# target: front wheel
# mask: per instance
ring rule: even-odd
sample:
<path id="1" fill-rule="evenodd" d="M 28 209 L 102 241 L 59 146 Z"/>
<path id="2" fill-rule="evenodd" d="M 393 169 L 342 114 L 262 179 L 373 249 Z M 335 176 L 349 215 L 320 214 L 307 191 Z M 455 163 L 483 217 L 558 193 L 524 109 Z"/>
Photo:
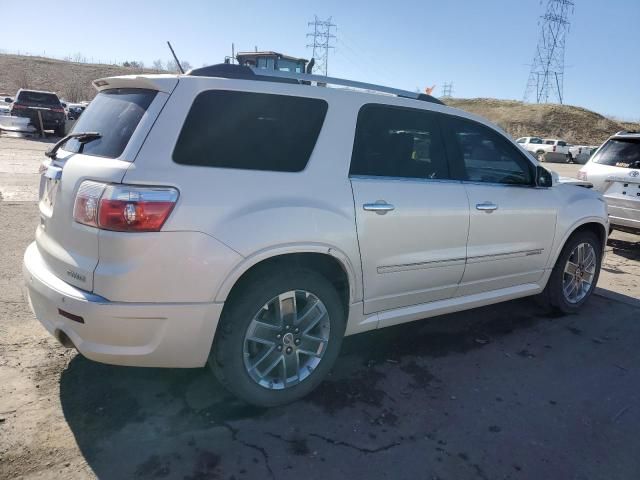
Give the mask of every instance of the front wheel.
<path id="1" fill-rule="evenodd" d="M 542 151 L 538 151 L 536 154 L 536 156 L 537 160 L 541 163 L 544 162 L 544 152 Z"/>
<path id="2" fill-rule="evenodd" d="M 602 246 L 600 240 L 593 232 L 583 231 L 572 235 L 565 245 L 553 269 L 546 287 L 542 294 L 545 303 L 564 313 L 576 313 L 593 293 L 599 276 L 602 257 Z"/>
<path id="3" fill-rule="evenodd" d="M 285 404 L 301 398 L 316 388 L 329 371 L 338 356 L 345 328 L 345 309 L 335 288 L 325 277 L 311 270 L 286 270 L 282 271 L 265 271 L 246 280 L 232 296 L 225 307 L 209 359 L 209 363 L 217 377 L 228 390 L 249 403 L 260 406 L 275 406 Z"/>

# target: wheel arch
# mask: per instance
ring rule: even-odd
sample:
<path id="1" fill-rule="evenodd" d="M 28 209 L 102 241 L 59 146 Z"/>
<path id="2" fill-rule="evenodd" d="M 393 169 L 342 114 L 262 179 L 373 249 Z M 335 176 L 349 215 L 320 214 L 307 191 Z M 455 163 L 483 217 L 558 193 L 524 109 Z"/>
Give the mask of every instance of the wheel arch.
<path id="1" fill-rule="evenodd" d="M 589 218 L 576 222 L 572 227 L 568 229 L 555 251 L 552 261 L 550 264 L 550 269 L 554 266 L 568 240 L 577 233 L 581 231 L 589 231 L 595 234 L 601 241 L 602 252 L 600 253 L 604 254 L 604 250 L 606 246 L 608 227 L 602 221 L 602 219 L 595 217 L 597 218 Z"/>
<path id="2" fill-rule="evenodd" d="M 286 246 L 258 252 L 246 258 L 229 273 L 216 294 L 215 302 L 224 302 L 232 293 L 248 276 L 262 269 L 275 267 L 282 268 L 287 266 L 308 268 L 317 271 L 334 284 L 344 303 L 346 309 L 361 296 L 361 287 L 352 264 L 347 256 L 340 250 L 330 245 L 308 245 Z"/>

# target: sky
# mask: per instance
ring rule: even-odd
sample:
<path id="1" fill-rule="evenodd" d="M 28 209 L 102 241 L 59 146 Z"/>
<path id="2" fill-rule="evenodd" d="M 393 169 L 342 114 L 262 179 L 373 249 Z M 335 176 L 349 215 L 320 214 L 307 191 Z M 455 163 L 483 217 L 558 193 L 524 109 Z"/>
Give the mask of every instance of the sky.
<path id="1" fill-rule="evenodd" d="M 485 97 L 522 100 L 538 37 L 539 19 L 547 0 L 394 0 L 326 0 L 320 3 L 301 0 L 234 0 L 221 1 L 106 0 L 90 3 L 85 0 L 28 1 L 30 15 L 25 16 L 23 1 L 0 0 L 0 11 L 5 21 L 1 21 L 0 52 L 36 54 L 59 57 L 81 54 L 88 59 L 110 61 L 141 60 L 150 65 L 156 59 L 171 59 L 165 40 L 171 41 L 179 57 L 195 67 L 222 62 L 234 43 L 237 50 L 272 50 L 307 58 L 311 57 L 311 49 L 307 48 L 309 25 L 315 15 L 322 19 L 330 17 L 336 25 L 334 47 L 329 54 L 328 75 L 413 90 L 435 85 L 434 95 L 440 96 L 444 82 L 453 82 L 453 96 L 462 98 Z M 640 0 L 576 0 L 565 50 L 565 103 L 580 106 L 624 120 L 640 120 Z"/>

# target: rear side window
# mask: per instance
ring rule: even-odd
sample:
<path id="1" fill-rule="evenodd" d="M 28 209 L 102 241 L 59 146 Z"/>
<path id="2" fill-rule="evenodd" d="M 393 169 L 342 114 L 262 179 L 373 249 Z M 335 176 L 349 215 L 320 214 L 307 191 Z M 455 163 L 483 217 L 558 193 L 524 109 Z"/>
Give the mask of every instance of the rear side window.
<path id="1" fill-rule="evenodd" d="M 59 107 L 60 103 L 59 98 L 53 93 L 40 92 L 30 91 L 22 91 L 18 94 L 17 103 L 35 103 L 45 105 L 49 105 Z"/>
<path id="2" fill-rule="evenodd" d="M 525 157 L 505 138 L 493 130 L 477 122 L 447 115 L 446 125 L 452 140 L 451 153 L 462 159 L 462 164 L 465 170 L 464 180 L 475 182 L 481 182 L 517 185 L 533 185 L 533 164 Z"/>
<path id="3" fill-rule="evenodd" d="M 179 164 L 199 166 L 287 172 L 299 172 L 305 168 L 314 148 L 325 118 L 328 105 L 324 100 L 291 96 L 245 92 L 212 90 L 200 93 L 196 98 L 188 114 L 173 153 L 173 160 Z"/>
<path id="4" fill-rule="evenodd" d="M 351 165 L 350 174 L 357 175 L 427 179 L 449 179 L 450 174 L 436 112 L 373 104 L 363 106 L 359 111 Z"/>
<path id="5" fill-rule="evenodd" d="M 610 139 L 599 151 L 592 159 L 593 162 L 605 165 L 627 168 L 640 168 L 640 139 L 623 139 Z"/>
<path id="6" fill-rule="evenodd" d="M 146 111 L 156 95 L 157 91 L 142 89 L 111 89 L 100 92 L 83 112 L 75 126 L 72 132 L 98 132 L 102 137 L 83 145 L 74 139 L 68 140 L 63 150 L 84 154 L 111 158 L 116 158 L 121 155 Z"/>

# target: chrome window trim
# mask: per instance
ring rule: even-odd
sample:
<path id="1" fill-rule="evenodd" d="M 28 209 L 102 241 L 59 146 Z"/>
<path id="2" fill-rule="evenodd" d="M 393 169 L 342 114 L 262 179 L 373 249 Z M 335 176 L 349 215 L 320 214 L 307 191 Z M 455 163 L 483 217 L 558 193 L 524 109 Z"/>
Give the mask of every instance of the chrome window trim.
<path id="1" fill-rule="evenodd" d="M 348 179 L 365 180 L 369 181 L 376 180 L 399 181 L 405 182 L 424 183 L 451 183 L 462 184 L 464 181 L 453 179 L 431 179 L 419 177 L 404 177 L 384 176 L 368 175 L 350 174 Z"/>

